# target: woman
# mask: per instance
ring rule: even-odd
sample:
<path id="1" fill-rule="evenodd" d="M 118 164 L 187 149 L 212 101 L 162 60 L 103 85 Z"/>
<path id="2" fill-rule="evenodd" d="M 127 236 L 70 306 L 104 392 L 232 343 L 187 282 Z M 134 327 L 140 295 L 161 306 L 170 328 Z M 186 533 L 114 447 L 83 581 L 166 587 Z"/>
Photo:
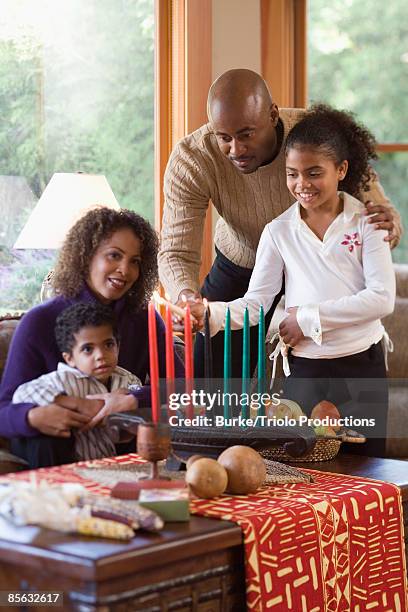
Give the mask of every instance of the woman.
<path id="1" fill-rule="evenodd" d="M 41 407 L 30 404 L 11 404 L 11 398 L 19 385 L 56 369 L 61 357 L 54 335 L 55 321 L 60 312 L 69 305 L 79 302 L 98 302 L 112 306 L 118 321 L 120 340 L 119 365 L 145 381 L 149 370 L 147 302 L 157 282 L 157 261 L 158 239 L 151 225 L 140 216 L 128 210 L 115 211 L 107 208 L 99 208 L 91 211 L 78 221 L 69 232 L 60 252 L 54 276 L 54 286 L 57 297 L 31 309 L 22 319 L 13 337 L 0 389 L 0 435 L 12 438 L 12 451 L 27 460 L 32 468 L 66 463 L 75 460 L 73 440 L 69 430 L 85 426 L 100 410 L 106 412 L 105 397 L 86 399 L 69 396 L 59 396 L 53 404 Z M 112 411 L 119 412 L 150 405 L 150 387 L 144 386 L 127 395 L 117 394 Z M 165 364 L 163 358 L 165 351 L 164 323 L 156 313 L 160 377 L 165 377 Z M 180 359 L 175 355 L 176 377 L 183 377 L 183 368 Z"/>

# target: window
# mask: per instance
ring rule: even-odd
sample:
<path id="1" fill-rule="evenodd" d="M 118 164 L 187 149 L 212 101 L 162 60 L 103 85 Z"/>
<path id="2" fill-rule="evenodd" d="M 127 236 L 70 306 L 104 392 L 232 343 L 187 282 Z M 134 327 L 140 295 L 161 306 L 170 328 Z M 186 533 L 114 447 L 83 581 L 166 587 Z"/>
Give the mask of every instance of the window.
<path id="1" fill-rule="evenodd" d="M 401 214 L 404 226 L 408 228 L 408 200 L 406 196 L 406 186 L 408 182 L 408 124 L 406 120 L 407 110 L 408 57 L 407 30 L 408 9 L 405 0 L 395 0 L 385 3 L 374 0 L 333 0 L 329 3 L 325 0 L 309 0 L 308 5 L 308 80 L 309 102 L 325 101 L 336 107 L 353 111 L 357 116 L 374 134 L 379 144 L 379 159 L 375 166 L 385 191 Z M 399 247 L 393 251 L 394 261 L 408 262 L 408 237 L 406 233 Z"/>
<path id="2" fill-rule="evenodd" d="M 154 217 L 153 189 L 154 91 L 154 0 L 97 0 L 57 2 L 53 0 L 2 0 L 0 18 L 0 214 L 0 311 L 25 310 L 37 302 L 42 279 L 52 264 L 54 254 L 32 251 L 14 251 L 12 247 L 29 214 L 54 172 L 82 172 L 105 174 L 120 205 L 136 211 L 153 221 Z"/>

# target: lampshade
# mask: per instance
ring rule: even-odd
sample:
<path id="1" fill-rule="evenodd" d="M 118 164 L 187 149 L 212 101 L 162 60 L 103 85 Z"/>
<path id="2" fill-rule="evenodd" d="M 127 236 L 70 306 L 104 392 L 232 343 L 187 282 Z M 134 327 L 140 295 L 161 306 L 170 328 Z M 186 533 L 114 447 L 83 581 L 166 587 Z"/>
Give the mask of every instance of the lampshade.
<path id="1" fill-rule="evenodd" d="M 79 173 L 55 173 L 46 187 L 14 245 L 14 249 L 58 249 L 62 245 L 67 233 L 76 221 L 92 208 L 99 205 L 119 210 L 120 207 L 113 193 L 105 176 Z"/>

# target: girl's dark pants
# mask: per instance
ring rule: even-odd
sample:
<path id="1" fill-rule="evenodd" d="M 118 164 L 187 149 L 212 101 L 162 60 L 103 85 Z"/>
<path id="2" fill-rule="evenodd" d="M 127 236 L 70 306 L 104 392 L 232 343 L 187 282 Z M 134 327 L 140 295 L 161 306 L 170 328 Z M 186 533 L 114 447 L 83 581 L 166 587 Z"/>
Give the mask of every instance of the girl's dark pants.
<path id="1" fill-rule="evenodd" d="M 375 427 L 357 425 L 349 427 L 364 434 L 367 438 L 366 444 L 342 444 L 342 452 L 349 452 L 373 456 L 385 456 L 386 444 L 386 429 L 388 409 L 388 388 L 384 358 L 381 341 L 363 352 L 346 357 L 331 359 L 310 359 L 288 355 L 291 374 L 284 382 L 284 396 L 299 403 L 305 413 L 309 416 L 314 406 L 320 401 L 325 399 L 334 403 L 338 408 L 342 417 L 351 416 L 355 418 L 375 418 Z"/>

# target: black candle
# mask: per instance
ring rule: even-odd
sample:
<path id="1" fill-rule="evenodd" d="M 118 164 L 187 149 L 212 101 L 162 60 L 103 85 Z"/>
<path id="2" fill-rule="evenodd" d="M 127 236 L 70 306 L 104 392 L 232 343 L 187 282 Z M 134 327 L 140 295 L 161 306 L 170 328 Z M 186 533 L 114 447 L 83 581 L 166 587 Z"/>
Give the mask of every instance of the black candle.
<path id="1" fill-rule="evenodd" d="M 213 372 L 212 353 L 211 341 L 209 321 L 209 312 L 207 306 L 205 309 L 204 332 L 204 371 L 207 387 L 211 382 L 213 376 Z"/>

